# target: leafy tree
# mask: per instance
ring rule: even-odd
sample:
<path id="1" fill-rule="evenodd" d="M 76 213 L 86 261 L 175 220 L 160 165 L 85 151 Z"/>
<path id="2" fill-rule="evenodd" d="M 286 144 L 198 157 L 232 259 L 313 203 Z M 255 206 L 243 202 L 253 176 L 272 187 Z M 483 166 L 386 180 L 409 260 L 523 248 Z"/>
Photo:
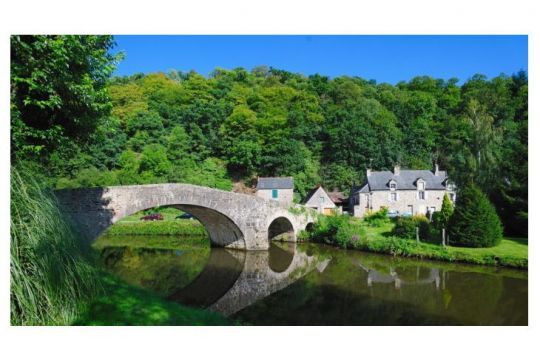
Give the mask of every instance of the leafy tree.
<path id="1" fill-rule="evenodd" d="M 170 172 L 171 168 L 171 164 L 167 156 L 166 148 L 159 144 L 150 144 L 145 146 L 141 155 L 139 171 L 142 172 L 146 172 L 154 176 L 161 177 L 166 175 Z"/>
<path id="2" fill-rule="evenodd" d="M 172 130 L 167 140 L 167 155 L 169 160 L 173 163 L 178 162 L 185 158 L 190 156 L 191 139 L 182 126 L 175 126 Z"/>
<path id="3" fill-rule="evenodd" d="M 490 202 L 486 195 L 476 186 L 471 184 L 465 187 L 460 191 L 457 203 L 449 224 L 450 244 L 459 246 L 478 247 L 490 247 L 499 244 L 502 238 L 503 232 L 502 225 L 493 205 Z"/>
<path id="4" fill-rule="evenodd" d="M 101 117 L 109 113 L 112 105 L 107 92 L 106 83 L 120 57 L 111 54 L 110 50 L 114 44 L 112 36 L 75 36 L 71 35 L 59 36 L 22 36 L 16 35 L 11 37 L 11 65 L 12 153 L 19 156 L 46 155 L 63 144 L 70 141 L 84 142 L 96 128 Z"/>

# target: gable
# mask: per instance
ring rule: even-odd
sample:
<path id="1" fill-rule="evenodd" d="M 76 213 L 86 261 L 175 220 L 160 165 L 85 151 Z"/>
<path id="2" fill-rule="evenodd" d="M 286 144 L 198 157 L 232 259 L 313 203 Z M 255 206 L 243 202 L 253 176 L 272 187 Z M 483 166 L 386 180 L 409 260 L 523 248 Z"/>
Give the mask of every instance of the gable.
<path id="1" fill-rule="evenodd" d="M 334 208 L 336 207 L 334 203 L 322 187 L 318 187 L 318 188 L 311 192 L 306 198 L 304 205 L 311 207 L 319 207 L 321 204 L 323 208 Z M 322 198 L 322 204 L 320 203 Z"/>

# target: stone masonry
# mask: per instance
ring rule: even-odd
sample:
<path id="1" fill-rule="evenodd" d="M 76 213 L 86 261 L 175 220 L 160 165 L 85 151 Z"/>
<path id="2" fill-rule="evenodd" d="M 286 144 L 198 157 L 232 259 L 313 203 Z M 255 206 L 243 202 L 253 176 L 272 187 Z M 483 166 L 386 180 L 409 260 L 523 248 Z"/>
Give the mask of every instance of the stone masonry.
<path id="1" fill-rule="evenodd" d="M 57 190 L 55 194 L 62 210 L 77 227 L 85 241 L 91 243 L 107 228 L 124 217 L 145 209 L 161 206 L 174 206 L 195 216 L 205 227 L 214 246 L 251 250 L 264 250 L 269 248 L 269 229 L 280 229 L 291 234 L 290 241 L 295 241 L 297 233 L 316 219 L 308 210 L 293 211 L 278 202 L 247 195 L 187 184 L 157 184 L 151 185 L 118 186 L 99 188 Z"/>

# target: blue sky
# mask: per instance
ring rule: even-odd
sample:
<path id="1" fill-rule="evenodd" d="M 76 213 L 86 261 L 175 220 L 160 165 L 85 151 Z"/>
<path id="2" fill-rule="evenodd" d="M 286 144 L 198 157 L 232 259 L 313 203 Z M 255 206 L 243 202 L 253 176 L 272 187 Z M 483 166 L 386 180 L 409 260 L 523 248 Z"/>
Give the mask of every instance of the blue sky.
<path id="1" fill-rule="evenodd" d="M 135 73 L 166 72 L 172 69 L 184 71 L 194 70 L 206 76 L 217 67 L 228 69 L 243 67 L 249 70 L 256 66 L 265 65 L 307 75 L 316 73 L 333 77 L 344 75 L 355 76 L 393 84 L 402 80 L 408 80 L 417 75 L 428 75 L 438 78 L 458 78 L 461 83 L 478 72 L 492 78 L 504 72 L 509 75 L 522 69 L 528 71 L 528 53 L 527 36 L 363 36 L 183 36 L 179 35 L 163 36 L 115 36 L 117 44 L 115 51 L 125 51 L 126 57 L 119 65 L 115 75 L 130 75 Z"/>

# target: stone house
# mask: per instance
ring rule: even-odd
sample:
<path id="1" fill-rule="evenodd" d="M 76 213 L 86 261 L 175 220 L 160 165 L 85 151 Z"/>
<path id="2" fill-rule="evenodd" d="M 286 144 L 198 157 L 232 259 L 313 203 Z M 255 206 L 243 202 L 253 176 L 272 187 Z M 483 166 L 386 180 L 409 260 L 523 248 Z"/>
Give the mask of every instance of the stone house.
<path id="1" fill-rule="evenodd" d="M 338 208 L 331 198 L 321 185 L 313 189 L 307 194 L 302 203 L 306 206 L 317 210 L 321 214 L 328 215 L 332 215 Z"/>
<path id="2" fill-rule="evenodd" d="M 256 191 L 256 196 L 269 200 L 275 200 L 281 203 L 286 204 L 292 204 L 293 202 L 294 181 L 292 177 L 259 177 L 257 182 Z"/>
<path id="3" fill-rule="evenodd" d="M 366 175 L 366 182 L 360 187 L 353 187 L 349 199 L 349 210 L 355 217 L 363 217 L 367 212 L 376 211 L 386 206 L 389 211 L 397 215 L 414 215 L 421 214 L 428 215 L 436 211 L 440 211 L 444 194 L 448 194 L 451 201 L 455 202 L 455 187 L 448 177 L 446 171 L 440 170 L 436 164 L 434 170 L 401 170 L 399 166 L 395 166 L 393 171 L 372 171 L 368 169 Z"/>

